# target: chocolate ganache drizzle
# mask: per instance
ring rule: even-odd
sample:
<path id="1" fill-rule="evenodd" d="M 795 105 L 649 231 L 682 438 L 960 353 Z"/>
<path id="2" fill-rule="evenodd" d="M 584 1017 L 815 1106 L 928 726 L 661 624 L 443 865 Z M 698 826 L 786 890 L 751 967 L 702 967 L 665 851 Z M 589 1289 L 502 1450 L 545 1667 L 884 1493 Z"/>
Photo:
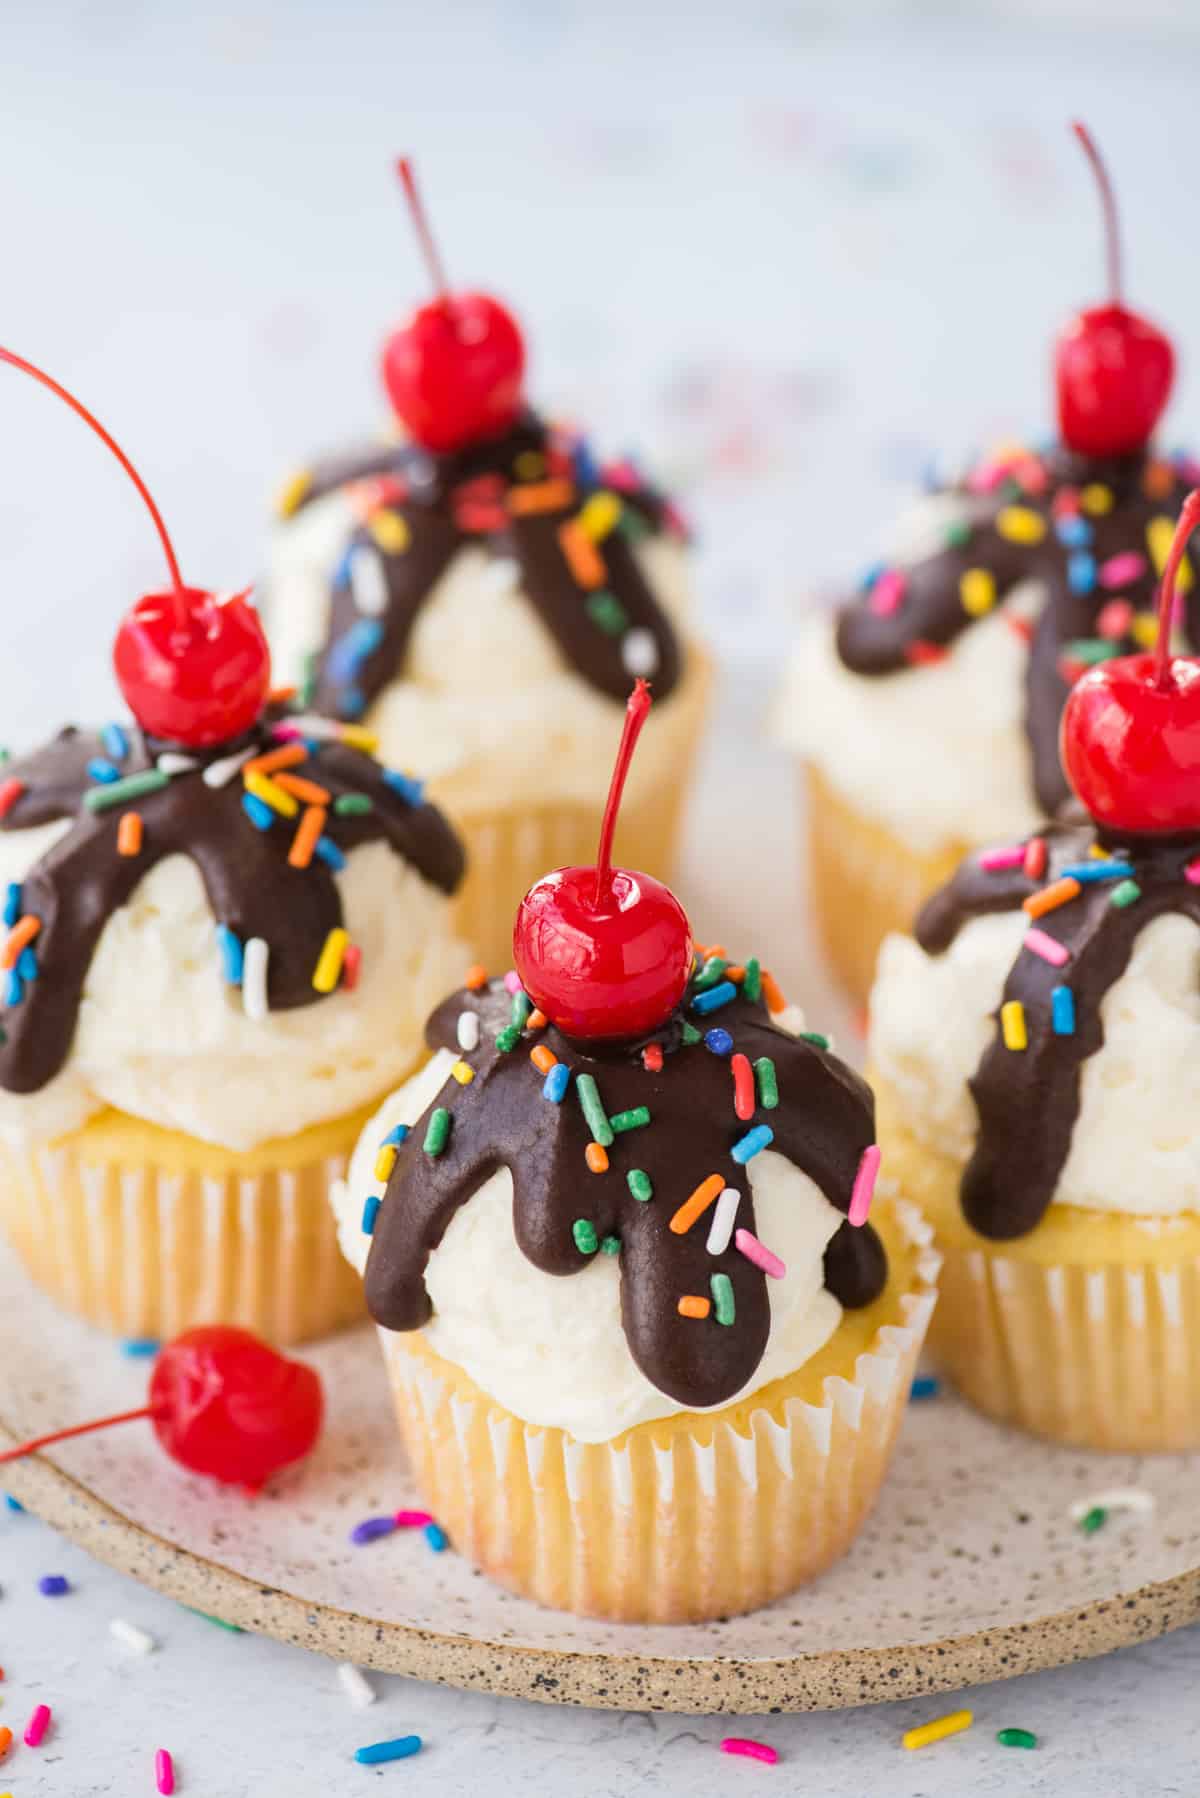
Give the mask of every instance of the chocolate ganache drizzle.
<path id="1" fill-rule="evenodd" d="M 1101 1002 L 1126 969 L 1136 939 L 1153 919 L 1179 912 L 1200 924 L 1200 886 L 1195 884 L 1200 844 L 1196 837 L 1108 837 L 1092 825 L 1061 824 L 1030 840 L 1046 844 L 1045 868 L 1036 880 L 1021 865 L 989 868 L 973 855 L 923 908 L 916 926 L 917 940 L 929 955 L 945 952 L 967 921 L 986 914 L 1016 910 L 1049 885 L 1065 900 L 1030 920 L 1031 931 L 1006 980 L 1002 1004 L 1019 1007 L 1017 1041 L 1024 1035 L 1026 1047 L 1009 1047 L 1001 1013 L 995 1035 L 969 1085 L 980 1117 L 976 1148 L 961 1180 L 961 1204 L 966 1219 L 980 1234 L 997 1240 L 1018 1237 L 1034 1229 L 1050 1204 L 1069 1151 L 1079 1108 L 1082 1064 L 1103 1046 Z"/>
<path id="2" fill-rule="evenodd" d="M 684 535 L 677 513 L 668 501 L 646 485 L 628 461 L 597 467 L 584 444 L 527 413 L 503 436 L 440 455 L 406 442 L 317 464 L 290 481 L 281 508 L 286 517 L 337 489 L 349 490 L 361 518 L 333 575 L 327 640 L 316 649 L 306 702 L 347 721 L 360 717 L 385 686 L 402 674 L 410 636 L 421 609 L 457 554 L 469 546 L 516 565 L 517 583 L 571 668 L 598 690 L 623 702 L 632 675 L 653 676 L 657 698 L 667 697 L 680 678 L 680 648 L 671 624 L 649 587 L 634 551 L 639 538 L 664 532 Z"/>
<path id="3" fill-rule="evenodd" d="M 0 768 L 0 830 L 9 834 L 64 820 L 71 825 L 8 891 L 4 922 L 13 928 L 3 976 L 6 1004 L 0 1024 L 0 1087 L 19 1094 L 39 1090 L 61 1069 L 70 1052 L 88 970 L 104 927 L 156 863 L 175 853 L 196 862 L 237 979 L 244 944 L 257 937 L 268 946 L 266 1005 L 275 1011 L 310 1004 L 322 997 L 313 974 L 329 935 L 344 922 L 335 875 L 347 852 L 369 841 L 385 841 L 429 882 L 449 894 L 462 879 L 462 847 L 440 812 L 422 800 L 418 783 L 381 767 L 372 757 L 342 741 L 303 739 L 279 706 L 271 706 L 249 734 L 211 751 L 182 755 L 149 741 L 135 726 L 108 726 L 98 734 L 68 727 L 41 750 Z M 314 805 L 325 815 L 307 861 L 298 866 L 288 860 L 306 810 Z M 140 820 L 133 833 L 122 821 L 131 813 Z M 269 770 L 264 789 L 255 762 Z"/>
<path id="4" fill-rule="evenodd" d="M 1058 755 L 1058 722 L 1069 688 L 1085 666 L 1152 646 L 1155 634 L 1154 593 L 1183 497 L 1196 482 L 1197 468 L 1187 457 L 1167 460 L 1145 452 L 1100 461 L 1059 448 L 1041 458 L 1023 450 L 992 459 L 961 481 L 937 490 L 961 500 L 959 516 L 947 528 L 944 549 L 911 565 L 874 571 L 864 594 L 838 615 L 837 648 L 844 665 L 863 676 L 881 676 L 938 659 L 958 637 L 1026 580 L 1041 583 L 1047 596 L 1039 616 L 1031 621 L 1009 614 L 1006 621 L 1029 642 L 1025 715 L 1036 798 L 1050 817 L 1069 796 Z M 1185 624 L 1188 643 L 1200 647 L 1200 596 L 1185 559 Z"/>
<path id="5" fill-rule="evenodd" d="M 432 1316 L 424 1269 L 456 1212 L 501 1167 L 512 1174 L 514 1228 L 518 1245 L 535 1267 L 554 1275 L 578 1274 L 598 1251 L 620 1256 L 622 1323 L 633 1359 L 654 1385 L 688 1408 L 723 1404 L 751 1381 L 767 1343 L 771 1315 L 767 1276 L 731 1240 L 719 1255 L 708 1252 L 711 1206 L 680 1231 L 671 1219 L 706 1179 L 738 1191 L 737 1231 L 756 1230 L 747 1167 L 734 1151 L 753 1132 L 810 1176 L 836 1209 L 847 1211 L 860 1158 L 874 1139 L 873 1099 L 865 1084 L 814 1037 L 795 1037 L 774 1026 L 758 991 L 757 964 L 748 963 L 742 990 L 721 995 L 720 1025 L 751 1063 L 770 1062 L 775 1084 L 759 1068 L 753 1115 L 736 1115 L 731 1059 L 705 1043 L 709 1020 L 695 1011 L 695 976 L 681 1006 L 650 1041 L 618 1047 L 573 1042 L 529 1012 L 529 999 L 498 982 L 452 995 L 433 1013 L 426 1030 L 430 1047 L 458 1051 L 473 1074 L 465 1086 L 452 1077 L 399 1145 L 376 1222 L 366 1270 L 368 1308 L 379 1325 L 398 1331 L 417 1330 Z M 839 1225 L 825 1252 L 825 1284 L 845 1307 L 862 1307 L 882 1292 L 887 1272 L 885 1250 L 872 1227 Z M 707 1300 L 715 1275 L 728 1277 L 727 1302 L 702 1317 L 680 1315 L 679 1300 L 689 1293 Z M 459 1020 L 465 1012 L 480 1019 L 478 1049 L 459 1051 Z M 606 1134 L 607 1167 L 597 1175 L 586 1160 L 589 1146 Z M 546 1050 L 531 1067 L 531 1048 Z"/>

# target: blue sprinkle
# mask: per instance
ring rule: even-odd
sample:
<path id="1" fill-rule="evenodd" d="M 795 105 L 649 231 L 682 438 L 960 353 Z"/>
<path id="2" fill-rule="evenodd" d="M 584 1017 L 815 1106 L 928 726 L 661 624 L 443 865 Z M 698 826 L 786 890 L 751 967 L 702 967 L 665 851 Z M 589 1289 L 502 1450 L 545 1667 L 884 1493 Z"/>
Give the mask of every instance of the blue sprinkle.
<path id="1" fill-rule="evenodd" d="M 1068 580 L 1071 591 L 1078 594 L 1089 594 L 1096 586 L 1097 574 L 1095 558 L 1085 551 L 1076 551 L 1068 557 Z"/>
<path id="2" fill-rule="evenodd" d="M 351 567 L 354 551 L 356 546 L 352 543 L 345 551 L 332 576 L 332 583 L 335 588 L 340 589 L 348 588 L 351 584 Z"/>
<path id="3" fill-rule="evenodd" d="M 391 790 L 397 793 L 410 805 L 417 806 L 422 803 L 425 783 L 398 771 L 385 768 L 382 772 L 385 783 Z"/>
<path id="4" fill-rule="evenodd" d="M 156 1356 L 161 1346 L 159 1339 L 147 1338 L 124 1339 L 120 1345 L 121 1352 L 129 1358 L 149 1358 Z"/>
<path id="5" fill-rule="evenodd" d="M 125 760 L 129 752 L 129 743 L 125 731 L 117 723 L 108 723 L 101 730 L 101 740 L 108 755 L 112 760 L 119 763 Z"/>
<path id="6" fill-rule="evenodd" d="M 910 1396 L 912 1400 L 922 1400 L 937 1396 L 940 1390 L 940 1383 L 934 1376 L 918 1376 L 911 1381 Z"/>
<path id="7" fill-rule="evenodd" d="M 565 1063 L 559 1062 L 547 1074 L 543 1087 L 543 1096 L 555 1104 L 561 1103 L 566 1093 L 570 1078 L 570 1071 Z"/>
<path id="8" fill-rule="evenodd" d="M 431 1550 L 437 1553 L 443 1552 L 448 1547 L 448 1539 L 444 1530 L 435 1522 L 431 1522 L 424 1526 L 423 1534 Z"/>
<path id="9" fill-rule="evenodd" d="M 1133 877 L 1134 869 L 1130 864 L 1113 860 L 1096 860 L 1063 867 L 1055 878 L 1072 878 L 1082 883 L 1113 881 Z"/>
<path id="10" fill-rule="evenodd" d="M 120 770 L 108 759 L 97 757 L 90 760 L 87 764 L 87 773 L 93 780 L 103 784 L 113 784 L 121 778 Z"/>
<path id="11" fill-rule="evenodd" d="M 5 985 L 5 1005 L 10 1006 L 20 1005 L 24 997 L 24 983 L 18 971 L 14 969 L 8 973 Z"/>
<path id="12" fill-rule="evenodd" d="M 410 1757 L 418 1753 L 422 1746 L 422 1738 L 416 1734 L 364 1746 L 355 1750 L 353 1758 L 357 1764 L 374 1765 Z"/>
<path id="13" fill-rule="evenodd" d="M 28 983 L 37 979 L 39 970 L 37 954 L 32 944 L 27 944 L 22 950 L 15 965 L 16 970 L 22 981 Z"/>
<path id="14" fill-rule="evenodd" d="M 67 1594 L 70 1590 L 69 1581 L 62 1575 L 47 1575 L 40 1578 L 38 1582 L 38 1589 L 41 1594 L 48 1597 L 57 1597 Z"/>
<path id="15" fill-rule="evenodd" d="M 244 957 L 243 944 L 235 932 L 225 924 L 217 924 L 216 929 L 217 942 L 221 958 L 223 975 L 227 983 L 233 986 L 240 986 L 243 979 Z"/>
<path id="16" fill-rule="evenodd" d="M 737 988 L 732 982 L 724 981 L 696 995 L 691 999 L 691 1006 L 694 1011 L 703 1015 L 716 1010 L 733 1001 L 737 996 Z"/>
<path id="17" fill-rule="evenodd" d="M 368 1196 L 364 1204 L 361 1227 L 364 1234 L 373 1235 L 379 1210 L 381 1205 L 380 1197 L 372 1194 Z"/>
<path id="18" fill-rule="evenodd" d="M 599 486 L 602 480 L 601 470 L 586 439 L 581 436 L 574 440 L 571 450 L 574 477 L 577 486 L 587 491 Z"/>
<path id="19" fill-rule="evenodd" d="M 355 684 L 341 686 L 339 694 L 339 708 L 348 720 L 353 721 L 362 717 L 366 709 L 367 701 L 363 690 Z"/>
<path id="20" fill-rule="evenodd" d="M 704 1043 L 709 1050 L 720 1057 L 729 1056 L 733 1049 L 733 1039 L 730 1033 L 722 1027 L 713 1027 L 704 1034 Z"/>
<path id="21" fill-rule="evenodd" d="M 339 684 L 351 681 L 361 665 L 379 646 L 383 639 L 383 627 L 377 619 L 366 617 L 357 620 L 337 641 L 330 652 L 327 661 L 328 674 Z"/>
<path id="22" fill-rule="evenodd" d="M 410 1127 L 405 1124 L 398 1124 L 382 1141 L 379 1147 L 402 1144 L 406 1140 L 410 1132 Z"/>
<path id="23" fill-rule="evenodd" d="M 9 1511 L 20 1514 L 24 1514 L 25 1508 L 20 1501 L 10 1494 L 5 1494 L 5 1503 Z"/>
<path id="24" fill-rule="evenodd" d="M 1059 540 L 1064 546 L 1074 549 L 1081 548 L 1091 542 L 1093 535 L 1093 528 L 1090 522 L 1080 515 L 1067 515 L 1058 518 L 1055 522 L 1055 530 Z"/>
<path id="25" fill-rule="evenodd" d="M 364 658 L 372 653 L 383 642 L 384 628 L 377 618 L 361 617 L 355 623 L 347 634 L 354 642 L 356 653 L 360 658 Z"/>
<path id="26" fill-rule="evenodd" d="M 868 567 L 860 578 L 859 585 L 861 592 L 868 593 L 872 589 L 879 579 L 888 569 L 889 564 L 881 559 Z"/>
<path id="27" fill-rule="evenodd" d="M 12 882 L 7 885 L 3 916 L 3 922 L 6 927 L 10 928 L 15 925 L 21 915 L 22 900 L 20 883 Z"/>
<path id="28" fill-rule="evenodd" d="M 1076 1026 L 1076 1017 L 1074 996 L 1071 988 L 1065 985 L 1061 985 L 1054 988 L 1051 995 L 1053 1032 L 1060 1036 L 1070 1036 L 1075 1034 Z"/>
<path id="29" fill-rule="evenodd" d="M 773 1141 L 774 1133 L 771 1127 L 764 1124 L 753 1126 L 732 1148 L 731 1155 L 735 1162 L 744 1165 Z"/>
<path id="30" fill-rule="evenodd" d="M 354 1527 L 350 1534 L 350 1542 L 357 1546 L 365 1545 L 394 1533 L 397 1527 L 393 1516 L 388 1515 L 365 1519 Z"/>
<path id="31" fill-rule="evenodd" d="M 322 835 L 315 843 L 314 854 L 335 870 L 345 869 L 346 859 L 343 853 L 336 843 L 328 836 Z"/>
<path id="32" fill-rule="evenodd" d="M 253 825 L 259 830 L 265 832 L 271 829 L 276 816 L 268 805 L 252 793 L 244 792 L 241 797 L 241 806 Z"/>

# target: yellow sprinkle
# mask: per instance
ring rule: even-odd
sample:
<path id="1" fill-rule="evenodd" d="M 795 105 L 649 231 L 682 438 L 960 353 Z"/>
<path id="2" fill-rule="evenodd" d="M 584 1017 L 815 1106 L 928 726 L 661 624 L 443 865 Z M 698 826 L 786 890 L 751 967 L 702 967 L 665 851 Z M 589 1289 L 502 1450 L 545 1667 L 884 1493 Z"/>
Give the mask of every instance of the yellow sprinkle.
<path id="1" fill-rule="evenodd" d="M 1110 488 L 1100 483 L 1090 483 L 1082 489 L 1080 500 L 1083 510 L 1094 516 L 1107 514 L 1114 506 L 1114 496 Z"/>
<path id="2" fill-rule="evenodd" d="M 594 542 L 601 542 L 616 527 L 622 511 L 621 502 L 614 493 L 604 490 L 591 495 L 580 510 L 579 523 L 586 535 Z"/>
<path id="3" fill-rule="evenodd" d="M 1142 612 L 1135 615 L 1130 626 L 1130 633 L 1139 647 L 1149 650 L 1155 648 L 1158 637 L 1158 620 L 1154 613 Z"/>
<path id="4" fill-rule="evenodd" d="M 368 521 L 368 529 L 378 545 L 387 554 L 399 555 L 407 549 L 411 540 L 411 533 L 407 522 L 401 514 L 388 509 L 380 509 Z"/>
<path id="5" fill-rule="evenodd" d="M 246 790 L 261 800 L 277 813 L 286 818 L 296 817 L 300 809 L 298 800 L 268 776 L 247 770 L 243 776 Z"/>
<path id="6" fill-rule="evenodd" d="M 349 940 L 347 930 L 343 927 L 335 927 L 330 930 L 317 962 L 312 978 L 313 989 L 322 994 L 333 992 L 341 973 L 345 952 Z"/>
<path id="7" fill-rule="evenodd" d="M 397 1146 L 393 1144 L 385 1144 L 378 1150 L 374 1166 L 374 1177 L 377 1182 L 385 1183 L 390 1179 L 398 1154 Z"/>
<path id="8" fill-rule="evenodd" d="M 519 453 L 514 462 L 514 472 L 520 480 L 534 481 L 542 478 L 546 471 L 546 460 L 541 452 L 527 449 Z"/>
<path id="9" fill-rule="evenodd" d="M 289 518 L 298 510 L 312 488 L 312 474 L 306 470 L 299 470 L 286 479 L 276 497 L 276 511 L 281 518 Z"/>
<path id="10" fill-rule="evenodd" d="M 965 571 L 959 582 L 960 598 L 965 611 L 972 617 L 982 617 L 991 610 L 996 601 L 996 587 L 993 575 L 987 569 L 973 568 Z"/>
<path id="11" fill-rule="evenodd" d="M 348 746 L 373 754 L 378 747 L 378 734 L 364 727 L 352 724 L 343 724 L 340 728 L 340 740 Z"/>
<path id="12" fill-rule="evenodd" d="M 1022 1051 L 1026 1049 L 1028 1041 L 1024 1006 L 1021 1001 L 1011 1000 L 1004 1003 L 1001 1008 L 1001 1025 L 1004 1044 L 1010 1051 Z"/>
<path id="13" fill-rule="evenodd" d="M 1039 543 L 1046 535 L 1046 523 L 1041 514 L 1029 507 L 1010 505 L 1002 509 L 996 520 L 996 530 L 1008 540 L 1022 544 L 1031 545 Z"/>
<path id="14" fill-rule="evenodd" d="M 968 1729 L 973 1723 L 973 1711 L 963 1709 L 946 1715 L 930 1723 L 908 1730 L 902 1737 L 902 1746 L 909 1750 L 916 1750 Z"/>
<path id="15" fill-rule="evenodd" d="M 1175 532 L 1175 522 L 1165 515 L 1158 515 L 1149 521 L 1146 528 L 1146 539 L 1156 574 L 1162 576 Z M 1193 572 L 1186 553 L 1180 563 L 1176 583 L 1177 592 L 1186 593 L 1193 583 Z"/>
<path id="16" fill-rule="evenodd" d="M 465 1087 L 471 1083 L 475 1077 L 475 1070 L 463 1060 L 459 1059 L 452 1065 L 451 1074 L 458 1084 Z"/>

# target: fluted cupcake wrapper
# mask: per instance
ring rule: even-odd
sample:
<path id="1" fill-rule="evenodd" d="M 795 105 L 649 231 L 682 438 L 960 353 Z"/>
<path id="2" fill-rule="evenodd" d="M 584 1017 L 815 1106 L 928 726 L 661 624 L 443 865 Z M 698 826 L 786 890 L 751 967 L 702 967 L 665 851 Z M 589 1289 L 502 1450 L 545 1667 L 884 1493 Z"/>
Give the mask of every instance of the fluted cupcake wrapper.
<path id="1" fill-rule="evenodd" d="M 555 1607 L 616 1620 L 651 1622 L 699 1621 L 759 1607 L 816 1575 L 846 1551 L 874 1501 L 890 1456 L 933 1305 L 937 1263 L 927 1228 L 914 1208 L 885 1201 L 895 1238 L 905 1243 L 905 1266 L 880 1301 L 882 1320 L 859 1353 L 848 1339 L 839 1370 L 817 1381 L 805 1367 L 736 1406 L 708 1414 L 684 1413 L 638 1427 L 609 1443 L 584 1444 L 559 1429 L 531 1427 L 486 1396 L 465 1373 L 432 1352 L 419 1335 L 380 1334 L 402 1434 L 426 1502 L 459 1550 L 509 1589 Z M 837 1333 L 821 1354 L 839 1366 Z"/>

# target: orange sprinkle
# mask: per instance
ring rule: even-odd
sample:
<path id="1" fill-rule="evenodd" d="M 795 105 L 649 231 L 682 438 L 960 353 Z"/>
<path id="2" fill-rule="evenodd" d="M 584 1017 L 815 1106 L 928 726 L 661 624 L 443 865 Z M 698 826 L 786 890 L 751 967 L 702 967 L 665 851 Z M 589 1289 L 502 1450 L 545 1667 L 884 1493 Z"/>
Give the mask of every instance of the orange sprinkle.
<path id="1" fill-rule="evenodd" d="M 269 689 L 266 700 L 266 704 L 286 704 L 295 698 L 298 690 L 294 684 Z"/>
<path id="2" fill-rule="evenodd" d="M 292 841 L 288 856 L 289 865 L 295 868 L 306 868 L 310 865 L 316 844 L 322 833 L 327 819 L 327 809 L 317 806 L 309 806 L 304 810 Z"/>
<path id="3" fill-rule="evenodd" d="M 535 1008 L 530 1014 L 525 1027 L 530 1030 L 541 1030 L 547 1026 L 548 1020 L 545 1014 L 539 1009 Z"/>
<path id="4" fill-rule="evenodd" d="M 606 566 L 600 551 L 583 530 L 577 519 L 570 519 L 560 527 L 558 533 L 559 542 L 573 577 L 577 584 L 585 590 L 594 590 L 603 586 L 607 576 Z"/>
<path id="5" fill-rule="evenodd" d="M 1081 893 L 1081 883 L 1073 877 L 1066 877 L 1056 881 L 1025 899 L 1022 907 L 1031 918 L 1038 918 L 1058 908 L 1072 900 Z"/>
<path id="6" fill-rule="evenodd" d="M 257 773 L 267 775 L 273 774 L 279 770 L 293 768 L 308 759 L 308 751 L 304 743 L 291 743 L 249 761 L 243 766 L 242 773 Z"/>
<path id="7" fill-rule="evenodd" d="M 548 1074 L 557 1063 L 557 1059 L 546 1045 L 542 1044 L 533 1048 L 530 1052 L 530 1060 L 538 1071 L 544 1075 Z"/>
<path id="8" fill-rule="evenodd" d="M 709 1315 L 710 1309 L 710 1300 L 706 1297 L 698 1295 L 686 1295 L 679 1298 L 677 1310 L 680 1315 L 688 1318 L 703 1319 Z"/>
<path id="9" fill-rule="evenodd" d="M 609 1164 L 608 1154 L 603 1146 L 596 1142 L 590 1142 L 587 1147 L 585 1157 L 588 1168 L 594 1173 L 602 1173 L 608 1170 Z"/>
<path id="10" fill-rule="evenodd" d="M 118 852 L 121 856 L 132 857 L 139 854 L 143 844 L 143 820 L 141 814 L 134 812 L 129 812 L 122 815 L 118 826 L 117 843 Z"/>
<path id="11" fill-rule="evenodd" d="M 508 506 L 511 513 L 518 516 L 565 509 L 571 505 L 575 497 L 573 484 L 564 478 L 513 487 L 508 493 Z"/>
<path id="12" fill-rule="evenodd" d="M 744 966 L 738 965 L 727 967 L 722 978 L 739 985 L 744 979 L 745 975 L 745 970 Z"/>
<path id="13" fill-rule="evenodd" d="M 702 962 L 711 958 L 727 959 L 727 952 L 723 944 L 716 944 L 703 946 L 695 944 L 695 952 Z"/>
<path id="14" fill-rule="evenodd" d="M 0 1730 L 0 1759 L 6 1755 L 12 1744 L 13 1740 L 13 1734 L 11 1729 L 3 1726 Z"/>
<path id="15" fill-rule="evenodd" d="M 305 803 L 311 805 L 328 805 L 331 796 L 329 790 L 317 783 L 291 773 L 283 772 L 277 775 L 275 784 Z"/>
<path id="16" fill-rule="evenodd" d="M 771 973 L 764 968 L 761 972 L 761 988 L 770 1012 L 775 1013 L 785 1010 L 788 1002 Z"/>
<path id="17" fill-rule="evenodd" d="M 476 963 L 468 969 L 464 978 L 464 985 L 468 990 L 475 991 L 481 990 L 487 984 L 488 978 L 487 972 L 483 965 Z"/>
<path id="18" fill-rule="evenodd" d="M 724 1187 L 725 1181 L 722 1175 L 714 1173 L 701 1182 L 686 1201 L 669 1220 L 669 1227 L 672 1232 L 678 1234 L 686 1233 L 699 1218 L 717 1198 Z"/>
<path id="19" fill-rule="evenodd" d="M 346 947 L 343 958 L 341 986 L 344 991 L 353 991 L 358 984 L 362 954 L 361 947 L 350 942 Z"/>
<path id="20" fill-rule="evenodd" d="M 38 934 L 41 928 L 41 919 L 31 914 L 26 914 L 11 928 L 0 959 L 0 967 L 7 969 L 14 967 L 22 951 Z"/>

